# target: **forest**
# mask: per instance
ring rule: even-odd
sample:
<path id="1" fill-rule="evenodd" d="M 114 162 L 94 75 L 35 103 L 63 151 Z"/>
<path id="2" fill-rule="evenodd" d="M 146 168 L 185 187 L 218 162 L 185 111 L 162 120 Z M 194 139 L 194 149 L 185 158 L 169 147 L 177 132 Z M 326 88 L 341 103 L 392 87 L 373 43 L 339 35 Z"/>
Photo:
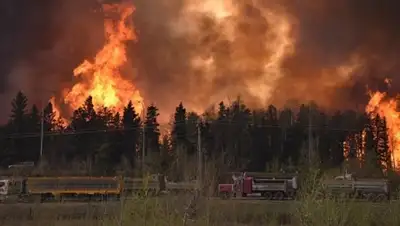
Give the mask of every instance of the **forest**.
<path id="1" fill-rule="evenodd" d="M 19 91 L 12 102 L 12 110 L 7 124 L 1 127 L 1 166 L 6 167 L 10 164 L 27 161 L 46 164 L 47 172 L 71 171 L 78 169 L 92 175 L 112 175 L 118 172 L 130 170 L 139 170 L 144 166 L 151 171 L 167 173 L 177 180 L 185 179 L 183 171 L 194 168 L 200 145 L 204 162 L 217 162 L 224 170 L 271 171 L 280 171 L 291 172 L 298 171 L 300 166 L 312 164 L 321 169 L 341 169 L 345 167 L 372 175 L 380 176 L 392 167 L 385 119 L 377 117 L 372 120 L 366 113 L 350 110 L 337 111 L 333 113 L 325 112 L 314 103 L 302 104 L 296 109 L 285 108 L 279 109 L 272 105 L 264 109 L 251 109 L 239 98 L 230 103 L 221 103 L 200 115 L 186 110 L 183 102 L 178 104 L 169 125 L 160 125 L 157 119 L 159 115 L 156 105 L 148 105 L 143 118 L 135 109 L 132 103 L 128 103 L 122 113 L 116 113 L 111 109 L 94 107 L 90 95 L 86 100 L 73 114 L 67 123 L 56 117 L 51 102 L 43 110 L 34 105 L 29 107 L 27 95 Z M 43 117 L 43 156 L 40 155 L 41 137 L 41 117 Z M 143 151 L 145 157 L 142 163 Z"/>

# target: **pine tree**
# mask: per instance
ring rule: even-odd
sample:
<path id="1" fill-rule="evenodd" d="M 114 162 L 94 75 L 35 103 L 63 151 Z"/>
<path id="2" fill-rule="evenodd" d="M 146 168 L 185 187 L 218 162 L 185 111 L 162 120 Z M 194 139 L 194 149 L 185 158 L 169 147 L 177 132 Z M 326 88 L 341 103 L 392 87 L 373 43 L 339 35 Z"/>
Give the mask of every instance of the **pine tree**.
<path id="1" fill-rule="evenodd" d="M 172 131 L 172 146 L 173 150 L 177 150 L 178 146 L 186 150 L 188 149 L 187 130 L 187 119 L 186 110 L 183 106 L 182 102 L 181 102 L 176 109 L 174 116 L 174 119 Z"/>
<path id="2" fill-rule="evenodd" d="M 281 140 L 281 130 L 278 123 L 278 112 L 275 106 L 271 105 L 270 105 L 267 110 L 266 115 L 266 123 L 268 134 L 268 151 L 271 159 L 279 158 L 280 154 L 281 144 L 280 146 Z"/>
<path id="3" fill-rule="evenodd" d="M 269 131 L 268 125 L 266 117 L 266 113 L 261 110 L 259 111 L 254 111 L 252 115 L 252 124 L 250 128 L 252 140 L 252 145 L 250 159 L 250 165 L 247 170 L 254 171 L 264 171 L 266 168 L 266 164 L 268 161 L 272 161 L 272 157 L 269 152 L 269 148 L 270 140 L 268 139 Z"/>
<path id="4" fill-rule="evenodd" d="M 27 106 L 28 100 L 26 96 L 20 91 L 13 100 L 12 103 L 12 107 L 9 125 L 12 132 L 17 133 L 23 133 L 27 131 Z"/>
<path id="5" fill-rule="evenodd" d="M 366 125 L 365 148 L 365 162 L 364 169 L 365 167 L 365 172 L 368 176 L 372 176 L 380 173 L 380 163 L 379 158 L 377 154 L 377 144 L 373 134 L 373 129 L 371 124 L 367 124 L 369 125 Z"/>
<path id="6" fill-rule="evenodd" d="M 85 160 L 88 165 L 88 169 L 90 172 L 93 166 L 94 155 L 98 149 L 102 145 L 102 141 L 99 137 L 99 131 L 101 131 L 105 128 L 101 128 L 101 123 L 99 123 L 99 117 L 95 111 L 91 96 L 89 96 L 81 107 L 74 111 L 71 123 L 72 130 L 76 133 L 75 138 L 75 150 L 66 157 L 69 159 L 75 159 L 79 161 Z"/>
<path id="7" fill-rule="evenodd" d="M 250 159 L 250 155 L 248 151 L 251 145 L 251 139 L 249 131 L 249 126 L 251 122 L 251 112 L 239 97 L 237 100 L 233 102 L 230 108 L 230 112 L 229 117 L 230 121 L 229 126 L 229 137 L 228 154 L 232 159 L 233 165 L 237 168 L 245 168 L 248 163 Z"/>
<path id="8" fill-rule="evenodd" d="M 62 142 L 64 138 L 65 139 L 69 139 L 67 137 L 59 136 L 47 136 L 48 133 L 61 132 L 61 131 L 57 124 L 57 120 L 55 118 L 55 113 L 53 109 L 53 105 L 49 102 L 46 107 L 43 110 L 43 131 L 45 135 L 43 139 L 43 158 L 49 163 L 54 165 L 58 165 L 61 160 L 62 154 L 62 150 L 59 149 L 57 144 Z"/>
<path id="9" fill-rule="evenodd" d="M 145 131 L 145 138 L 146 146 L 145 144 L 146 149 L 145 150 L 144 149 L 146 156 L 149 151 L 156 153 L 160 153 L 159 140 L 160 136 L 159 125 L 157 121 L 157 117 L 159 116 L 158 109 L 155 105 L 150 105 L 147 109 L 145 123 L 144 121 Z"/>
<path id="10" fill-rule="evenodd" d="M 202 133 L 204 129 L 204 123 L 200 120 L 200 116 L 193 112 L 189 112 L 187 115 L 186 131 L 187 135 L 187 146 L 186 144 L 187 153 L 192 156 L 196 153 L 197 153 L 198 135 L 198 128 L 200 125 L 200 134 L 203 138 L 204 136 Z M 206 147 L 202 145 L 203 149 Z"/>
<path id="11" fill-rule="evenodd" d="M 20 91 L 13 100 L 11 104 L 12 106 L 11 114 L 9 122 L 7 126 L 7 133 L 13 138 L 8 145 L 8 153 L 10 157 L 10 162 L 24 161 L 27 160 L 25 155 L 27 147 L 31 148 L 23 135 L 29 132 L 29 120 L 28 122 L 29 117 L 27 111 L 27 106 L 28 100 L 26 96 Z"/>
<path id="12" fill-rule="evenodd" d="M 221 156 L 226 156 L 228 153 L 228 136 L 230 124 L 228 117 L 229 113 L 229 109 L 225 106 L 224 102 L 220 102 L 219 104 L 219 108 L 217 114 L 217 119 L 212 121 L 210 124 L 211 129 L 214 139 L 214 147 L 210 151 L 215 158 L 217 158 Z"/>
<path id="13" fill-rule="evenodd" d="M 346 137 L 346 126 L 344 123 L 343 114 L 339 111 L 338 110 L 331 118 L 329 122 L 329 131 L 330 143 L 332 144 L 330 148 L 330 154 L 331 164 L 329 164 L 333 167 L 336 167 L 341 166 L 344 160 L 343 152 L 344 148 L 343 147 L 343 143 Z"/>
<path id="14" fill-rule="evenodd" d="M 377 122 L 377 141 L 376 139 L 377 145 L 377 152 L 379 160 L 381 163 L 382 167 L 384 171 L 390 170 L 392 164 L 391 161 L 391 155 L 389 147 L 389 141 L 386 124 L 386 120 L 387 119 L 378 117 L 376 118 Z"/>
<path id="15" fill-rule="evenodd" d="M 134 168 L 135 160 L 137 154 L 140 132 L 140 118 L 138 113 L 136 113 L 135 109 L 131 101 L 130 101 L 124 109 L 122 120 L 122 125 L 124 130 L 122 136 L 122 156 L 127 159 L 128 159 L 130 164 L 132 168 Z"/>
<path id="16" fill-rule="evenodd" d="M 31 132 L 36 133 L 40 132 L 41 128 L 41 114 L 40 114 L 38 109 L 36 105 L 33 105 L 30 112 L 28 116 L 28 125 L 29 129 L 27 129 Z"/>
<path id="17" fill-rule="evenodd" d="M 27 118 L 27 125 L 29 133 L 34 134 L 32 137 L 26 138 L 25 139 L 29 146 L 30 147 L 25 149 L 23 155 L 24 155 L 23 159 L 31 161 L 38 161 L 39 159 L 40 152 L 41 126 L 41 115 L 36 105 L 33 105 L 31 109 Z"/>
<path id="18" fill-rule="evenodd" d="M 280 158 L 282 162 L 283 161 L 287 160 L 290 158 L 293 162 L 297 163 L 299 156 L 299 149 L 297 145 L 298 145 L 299 141 L 301 141 L 301 136 L 299 140 L 299 135 L 302 136 L 302 134 L 298 134 L 299 132 L 302 133 L 295 120 L 293 111 L 289 108 L 285 108 L 281 113 L 279 119 L 279 124 L 283 131 L 282 136 L 282 142 L 281 144 L 282 154 Z"/>
<path id="19" fill-rule="evenodd" d="M 172 161 L 173 161 L 172 156 L 172 148 L 171 141 L 168 135 L 164 135 L 162 139 L 160 147 L 161 157 L 160 165 L 161 171 L 164 175 L 167 175 L 171 165 Z"/>

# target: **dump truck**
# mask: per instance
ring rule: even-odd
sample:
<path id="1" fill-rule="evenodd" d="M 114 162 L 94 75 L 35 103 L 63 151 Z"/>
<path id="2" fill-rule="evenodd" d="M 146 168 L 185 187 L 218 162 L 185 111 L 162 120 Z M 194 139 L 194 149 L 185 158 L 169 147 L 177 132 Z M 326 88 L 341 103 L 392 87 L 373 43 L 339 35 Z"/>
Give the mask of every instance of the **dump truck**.
<path id="1" fill-rule="evenodd" d="M 115 177 L 30 177 L 26 178 L 11 178 L 2 180 L 1 194 L 2 200 L 13 199 L 17 199 L 21 202 L 42 202 L 46 200 L 59 200 L 61 201 L 67 198 L 107 199 L 112 198 L 119 198 L 122 190 L 122 184 L 120 179 Z"/>
<path id="2" fill-rule="evenodd" d="M 232 176 L 233 183 L 219 184 L 218 187 L 219 196 L 224 199 L 237 196 L 246 197 L 256 195 L 260 195 L 266 199 L 271 200 L 276 200 L 293 199 L 295 196 L 298 188 L 297 183 L 297 176 L 272 175 L 254 176 L 249 176 L 245 173 L 241 173 L 239 176 L 233 175 Z"/>
<path id="3" fill-rule="evenodd" d="M 355 178 L 350 174 L 345 175 L 337 177 L 333 179 L 324 180 L 322 184 L 322 191 L 317 195 L 320 197 L 330 197 L 335 198 L 339 197 L 344 198 L 365 199 L 366 200 L 375 202 L 379 202 L 390 199 L 390 184 L 388 180 L 383 179 Z"/>
<path id="4" fill-rule="evenodd" d="M 195 187 L 190 183 L 176 183 L 168 182 L 163 174 L 155 174 L 146 178 L 118 177 L 25 177 L 17 178 L 13 177 L 5 178 L 0 178 L 0 201 L 11 200 L 22 202 L 39 202 L 54 200 L 58 200 L 63 201 L 67 199 L 92 200 L 119 199 L 121 196 L 126 197 L 139 194 L 144 195 L 156 195 L 166 191 L 184 191 L 191 190 Z"/>

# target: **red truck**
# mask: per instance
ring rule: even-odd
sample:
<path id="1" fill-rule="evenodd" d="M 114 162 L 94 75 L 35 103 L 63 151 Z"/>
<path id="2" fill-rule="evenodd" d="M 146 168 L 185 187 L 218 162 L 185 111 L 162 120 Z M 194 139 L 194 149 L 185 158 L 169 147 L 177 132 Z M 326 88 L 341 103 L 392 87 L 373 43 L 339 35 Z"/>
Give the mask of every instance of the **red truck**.
<path id="1" fill-rule="evenodd" d="M 218 185 L 219 196 L 224 199 L 232 197 L 239 197 L 237 196 L 246 197 L 256 195 L 260 195 L 266 199 L 271 200 L 276 200 L 293 199 L 296 194 L 298 187 L 298 182 L 297 176 L 281 175 L 249 175 L 246 173 L 241 173 L 239 176 L 233 175 L 232 176 L 233 183 L 221 184 Z"/>

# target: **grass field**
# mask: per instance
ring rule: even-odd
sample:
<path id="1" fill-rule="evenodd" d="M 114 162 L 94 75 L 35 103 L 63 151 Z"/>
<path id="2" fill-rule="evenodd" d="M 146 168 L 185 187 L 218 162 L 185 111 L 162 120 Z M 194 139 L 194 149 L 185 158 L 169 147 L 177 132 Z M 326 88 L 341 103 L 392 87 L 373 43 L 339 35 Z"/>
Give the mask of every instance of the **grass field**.
<path id="1" fill-rule="evenodd" d="M 302 201 L 286 201 L 282 202 L 233 200 L 221 201 L 223 200 L 201 198 L 197 203 L 195 221 L 187 221 L 186 225 L 196 225 L 200 226 L 217 225 L 225 226 L 236 225 L 267 225 L 275 226 L 279 225 L 302 226 L 373 226 L 377 225 L 388 226 L 400 225 L 399 206 L 398 202 L 391 202 L 378 204 L 363 202 L 320 200 L 306 199 Z M 8 204 L 0 205 L 0 225 L 22 225 L 27 226 L 32 225 L 81 226 L 95 226 L 100 225 L 109 226 L 154 225 L 169 225 L 174 226 L 185 225 L 183 219 L 186 205 L 191 198 L 187 196 L 176 196 L 172 197 L 152 198 L 141 199 L 137 198 L 123 202 L 93 203 L 56 203 L 34 204 Z"/>

